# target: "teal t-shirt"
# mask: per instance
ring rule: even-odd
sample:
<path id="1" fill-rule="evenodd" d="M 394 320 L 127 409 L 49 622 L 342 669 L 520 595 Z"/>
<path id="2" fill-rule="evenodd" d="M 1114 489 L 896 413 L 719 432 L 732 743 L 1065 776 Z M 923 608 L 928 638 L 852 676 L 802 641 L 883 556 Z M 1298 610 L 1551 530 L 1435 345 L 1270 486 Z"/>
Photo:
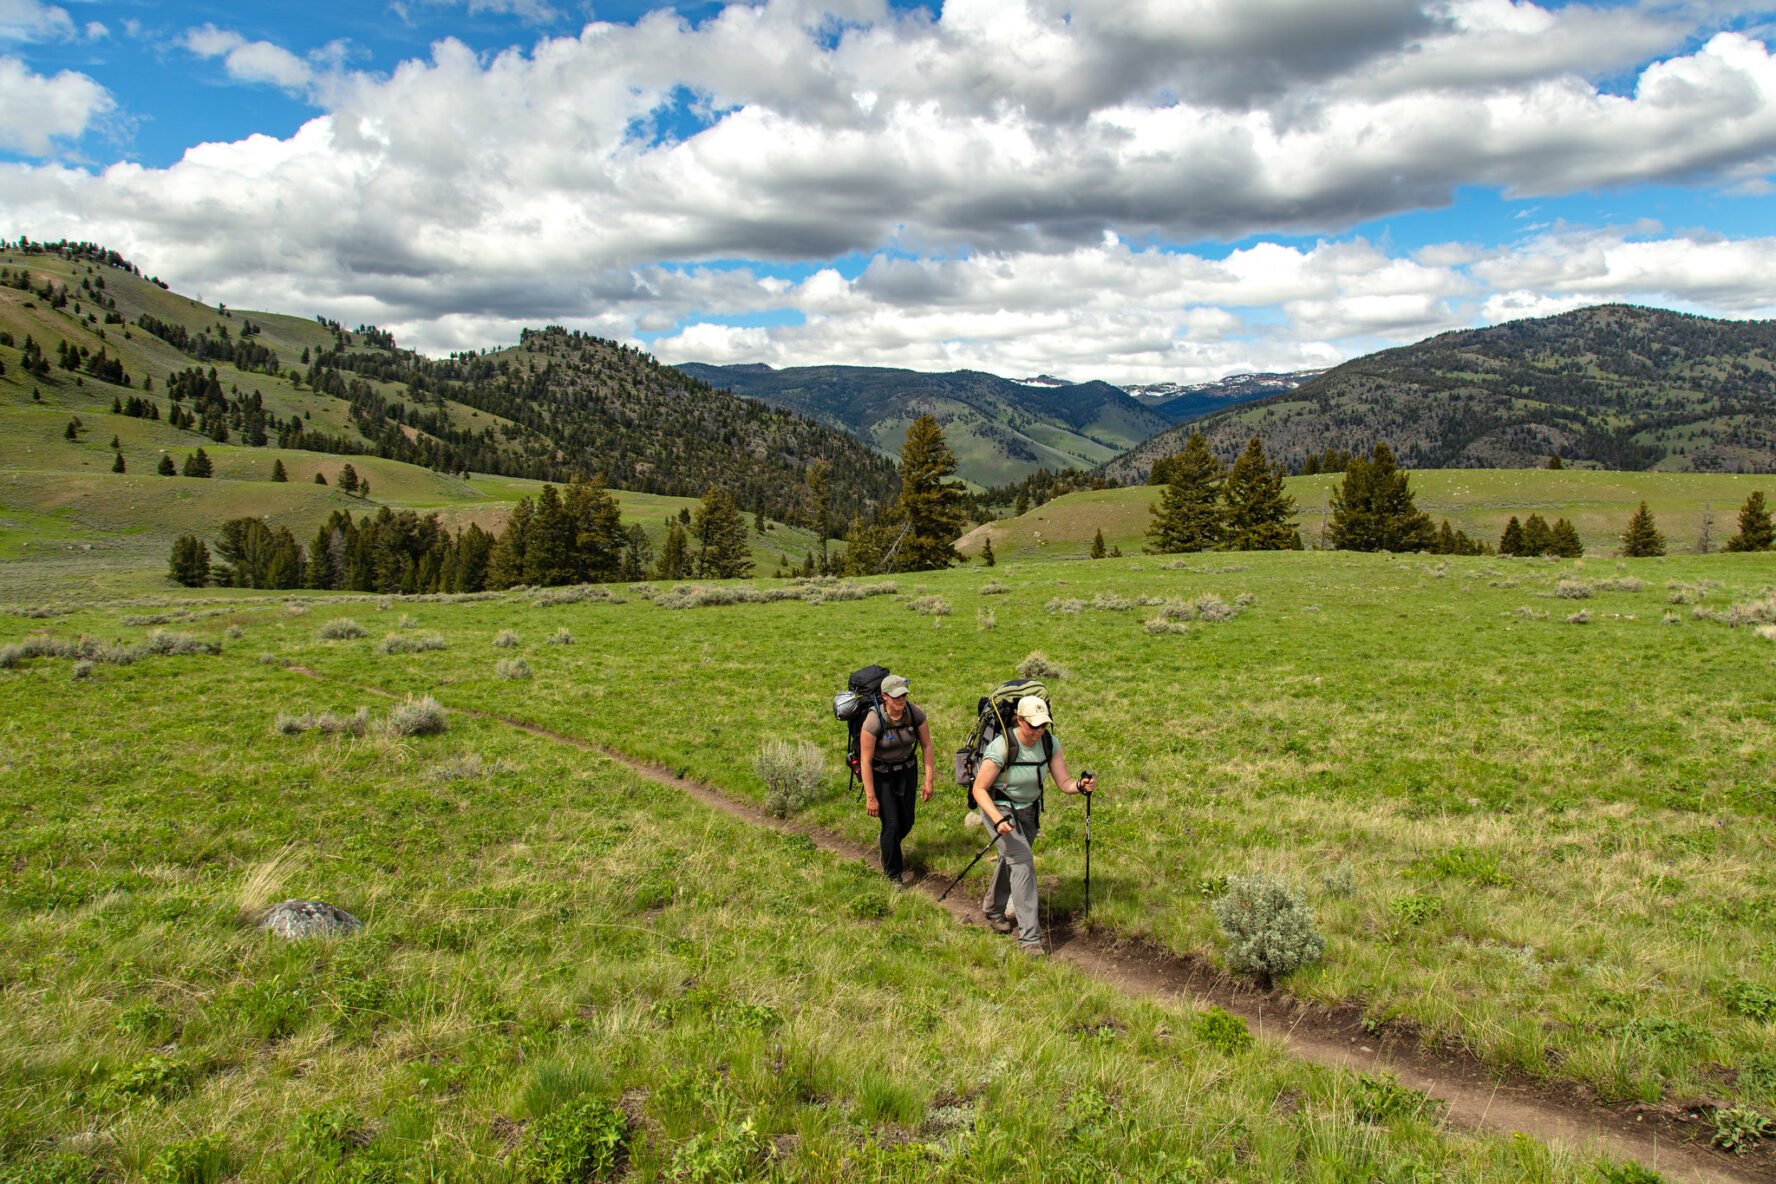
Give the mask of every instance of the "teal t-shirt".
<path id="1" fill-rule="evenodd" d="M 993 797 L 1020 805 L 1028 805 L 1036 800 L 1048 775 L 1043 768 L 1046 763 L 1044 754 L 1045 746 L 1040 735 L 1032 746 L 1019 745 L 1015 764 L 1007 764 L 1008 743 L 1016 739 L 1015 731 L 994 739 L 982 750 L 982 760 L 995 763 L 1001 770 L 994 784 Z M 1055 737 L 1052 741 L 1053 755 L 1060 756 L 1062 749 L 1061 742 Z"/>

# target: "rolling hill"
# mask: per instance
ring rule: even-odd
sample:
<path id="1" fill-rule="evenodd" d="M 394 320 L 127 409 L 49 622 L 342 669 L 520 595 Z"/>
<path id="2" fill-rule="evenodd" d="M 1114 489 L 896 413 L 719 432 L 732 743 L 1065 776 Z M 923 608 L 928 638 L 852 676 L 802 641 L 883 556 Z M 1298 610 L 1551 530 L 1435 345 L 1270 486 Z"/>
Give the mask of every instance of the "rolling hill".
<path id="1" fill-rule="evenodd" d="M 936 416 L 957 459 L 959 477 L 980 486 L 1005 484 L 1040 469 L 1087 468 L 1109 460 L 1165 428 L 1171 421 L 1109 383 L 1025 384 L 974 371 L 933 374 L 886 368 L 831 366 L 776 369 L 760 365 L 715 366 L 692 363 L 678 369 L 710 385 L 806 415 L 852 433 L 886 453 L 897 452 L 910 420 L 925 413 Z"/>
<path id="2" fill-rule="evenodd" d="M 1724 321 L 1648 308 L 1610 305 L 1436 336 L 1418 344 L 1365 356 L 1335 368 L 1295 389 L 1164 432 L 1104 466 L 1105 474 L 1125 482 L 1142 480 L 1155 459 L 1179 451 L 1189 432 L 1201 429 L 1217 453 L 1231 459 L 1253 434 L 1262 437 L 1267 453 L 1293 468 L 1326 448 L 1365 452 L 1377 441 L 1389 442 L 1404 465 L 1416 468 L 1524 468 L 1560 454 L 1568 465 L 1631 471 L 1768 472 L 1776 468 L 1776 321 Z"/>

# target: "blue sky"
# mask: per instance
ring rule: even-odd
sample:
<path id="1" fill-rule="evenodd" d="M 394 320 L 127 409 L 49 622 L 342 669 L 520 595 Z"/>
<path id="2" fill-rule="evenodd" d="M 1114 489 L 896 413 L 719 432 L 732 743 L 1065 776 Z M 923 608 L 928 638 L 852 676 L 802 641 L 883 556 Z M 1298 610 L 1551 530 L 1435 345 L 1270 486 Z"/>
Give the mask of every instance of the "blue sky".
<path id="1" fill-rule="evenodd" d="M 427 352 L 509 343 L 523 326 L 556 322 L 643 345 L 669 361 L 874 364 L 1142 382 L 1204 380 L 1240 370 L 1309 368 L 1444 330 L 1620 299 L 1736 318 L 1776 312 L 1776 80 L 1770 13 L 1733 3 L 1544 5 L 1503 0 L 1167 0 L 958 0 L 939 6 L 852 0 L 662 5 L 541 0 L 372 0 L 299 6 L 0 0 L 0 195 L 9 234 L 98 239 L 189 293 L 239 306 L 378 323 Z"/>

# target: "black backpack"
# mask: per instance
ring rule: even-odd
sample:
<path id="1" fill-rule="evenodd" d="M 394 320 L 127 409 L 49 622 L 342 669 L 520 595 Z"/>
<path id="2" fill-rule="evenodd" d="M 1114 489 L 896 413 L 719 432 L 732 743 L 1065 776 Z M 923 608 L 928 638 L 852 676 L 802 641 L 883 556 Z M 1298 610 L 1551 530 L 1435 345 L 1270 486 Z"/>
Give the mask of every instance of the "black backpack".
<path id="1" fill-rule="evenodd" d="M 980 768 L 982 752 L 995 738 L 1013 732 L 1017 702 L 1023 697 L 1033 695 L 1050 704 L 1049 695 L 1045 684 L 1035 679 L 1018 679 L 1003 683 L 978 701 L 976 722 L 965 744 L 955 755 L 955 780 L 963 790 L 965 806 L 971 810 L 976 808 L 972 795 L 972 786 Z M 1043 769 L 1053 757 L 1054 741 L 1050 728 L 1043 731 L 1043 758 L 1038 765 L 1039 786 Z M 1011 765 L 1029 765 L 1037 762 L 1014 760 Z M 1015 737 L 1008 744 L 1015 744 Z"/>
<path id="2" fill-rule="evenodd" d="M 852 779 L 861 787 L 861 731 L 872 711 L 880 717 L 886 730 L 886 714 L 882 704 L 880 689 L 882 681 L 891 673 L 887 666 L 869 665 L 850 674 L 847 690 L 835 695 L 833 704 L 834 718 L 846 722 L 848 731 L 846 762 Z"/>

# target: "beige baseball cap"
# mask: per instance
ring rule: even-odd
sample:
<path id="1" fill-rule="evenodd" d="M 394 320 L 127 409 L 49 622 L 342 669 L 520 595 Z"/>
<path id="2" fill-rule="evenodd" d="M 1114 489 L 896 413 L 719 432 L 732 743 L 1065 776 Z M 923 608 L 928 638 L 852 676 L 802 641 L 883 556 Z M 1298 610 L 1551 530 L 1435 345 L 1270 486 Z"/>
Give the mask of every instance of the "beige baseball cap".
<path id="1" fill-rule="evenodd" d="M 910 689 L 909 680 L 899 675 L 889 675 L 883 679 L 880 689 L 883 696 L 897 698 L 906 696 Z"/>
<path id="2" fill-rule="evenodd" d="M 1040 696 L 1028 695 L 1019 699 L 1016 708 L 1016 715 L 1033 726 L 1045 725 L 1051 722 L 1048 706 Z"/>

